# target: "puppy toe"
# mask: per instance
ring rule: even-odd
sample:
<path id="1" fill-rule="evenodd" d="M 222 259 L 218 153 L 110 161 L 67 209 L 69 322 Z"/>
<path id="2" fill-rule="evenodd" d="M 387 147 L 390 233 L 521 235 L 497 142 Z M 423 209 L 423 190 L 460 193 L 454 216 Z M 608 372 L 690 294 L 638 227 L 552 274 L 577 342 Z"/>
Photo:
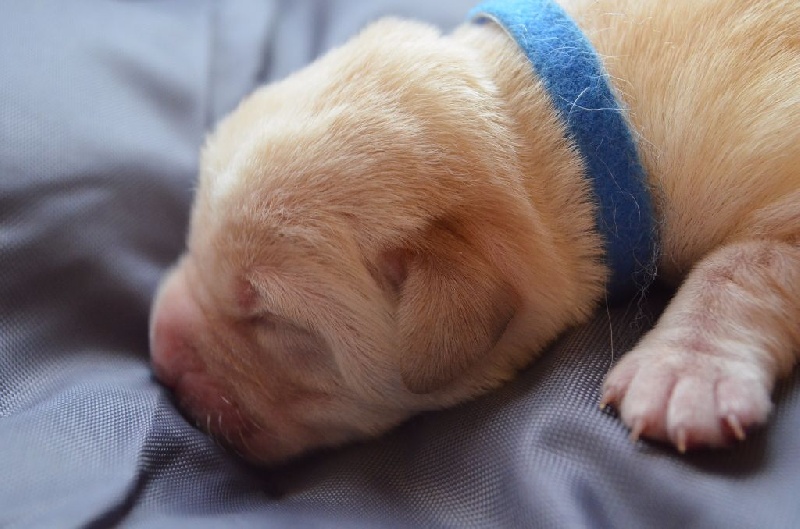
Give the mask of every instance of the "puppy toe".
<path id="1" fill-rule="evenodd" d="M 643 363 L 631 381 L 625 394 L 622 398 L 619 408 L 623 422 L 632 429 L 631 438 L 636 441 L 640 436 L 660 440 L 668 440 L 668 435 L 665 418 L 676 381 L 675 375 L 672 371 L 664 369 L 656 363 Z"/>
<path id="2" fill-rule="evenodd" d="M 625 357 L 609 372 L 604 381 L 601 391 L 600 408 L 603 409 L 610 406 L 619 409 L 621 401 L 640 366 L 638 357 Z"/>
<path id="3" fill-rule="evenodd" d="M 667 438 L 682 454 L 689 448 L 700 446 L 721 446 L 726 444 L 726 437 L 723 432 L 722 424 L 719 420 L 714 396 L 715 390 L 715 378 L 701 373 L 686 373 L 677 380 L 669 402 L 666 420 Z"/>
<path id="4" fill-rule="evenodd" d="M 721 421 L 723 430 L 728 438 L 740 441 L 745 440 L 747 431 L 766 422 L 772 408 L 772 404 L 768 387 L 764 382 L 757 379 L 739 378 L 726 378 L 719 381 L 716 387 L 716 400 L 717 414 Z"/>

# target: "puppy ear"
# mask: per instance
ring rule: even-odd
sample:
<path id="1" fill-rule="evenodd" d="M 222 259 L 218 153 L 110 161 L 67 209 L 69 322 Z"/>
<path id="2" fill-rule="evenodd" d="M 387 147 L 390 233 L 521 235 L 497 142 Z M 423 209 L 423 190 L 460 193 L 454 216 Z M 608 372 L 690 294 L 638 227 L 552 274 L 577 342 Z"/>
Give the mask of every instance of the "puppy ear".
<path id="1" fill-rule="evenodd" d="M 503 280 L 497 269 L 472 246 L 460 233 L 445 225 L 438 225 L 432 229 L 424 246 L 409 251 L 393 251 L 387 254 L 386 267 L 389 282 L 398 294 L 397 322 L 401 341 L 399 365 L 403 382 L 411 392 L 420 394 L 432 392 L 448 384 L 487 354 L 501 337 L 515 312 L 514 292 Z"/>

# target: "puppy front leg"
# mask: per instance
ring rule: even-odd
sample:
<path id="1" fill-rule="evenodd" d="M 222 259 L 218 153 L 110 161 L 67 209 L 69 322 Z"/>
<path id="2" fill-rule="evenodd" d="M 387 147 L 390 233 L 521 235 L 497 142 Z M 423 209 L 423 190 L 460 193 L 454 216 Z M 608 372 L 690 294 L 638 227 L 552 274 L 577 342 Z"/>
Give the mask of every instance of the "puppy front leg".
<path id="1" fill-rule="evenodd" d="M 734 438 L 744 440 L 746 428 L 765 422 L 771 407 L 770 394 L 777 378 L 789 374 L 800 353 L 800 245 L 774 241 L 749 241 L 720 248 L 698 264 L 688 277 L 656 325 L 609 373 L 604 384 L 601 406 L 612 405 L 618 409 L 634 440 L 640 436 L 671 442 L 682 452 L 689 447 L 725 445 Z"/>

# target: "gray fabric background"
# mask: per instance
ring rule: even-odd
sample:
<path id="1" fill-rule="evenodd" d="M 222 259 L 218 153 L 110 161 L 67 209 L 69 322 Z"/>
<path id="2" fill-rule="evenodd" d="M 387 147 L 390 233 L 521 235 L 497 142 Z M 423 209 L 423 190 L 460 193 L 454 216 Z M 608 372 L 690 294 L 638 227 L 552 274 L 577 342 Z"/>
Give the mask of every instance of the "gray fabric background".
<path id="1" fill-rule="evenodd" d="M 618 355 L 626 350 L 662 307 L 669 294 L 654 292 L 641 309 L 621 307 L 564 337 L 535 365 L 502 390 L 452 410 L 420 416 L 379 440 L 315 456 L 280 469 L 258 470 L 243 465 L 185 422 L 149 372 L 146 341 L 149 303 L 160 275 L 182 249 L 199 147 L 207 129 L 258 83 L 283 77 L 382 14 L 413 16 L 450 28 L 462 19 L 473 0 L 295 1 L 114 1 L 6 0 L 0 8 L 0 527 L 408 527 L 800 527 L 800 375 L 780 387 L 772 424 L 735 450 L 679 457 L 664 447 L 627 441 L 627 433 L 613 415 L 597 410 L 598 386 L 611 361 L 610 329 Z"/>

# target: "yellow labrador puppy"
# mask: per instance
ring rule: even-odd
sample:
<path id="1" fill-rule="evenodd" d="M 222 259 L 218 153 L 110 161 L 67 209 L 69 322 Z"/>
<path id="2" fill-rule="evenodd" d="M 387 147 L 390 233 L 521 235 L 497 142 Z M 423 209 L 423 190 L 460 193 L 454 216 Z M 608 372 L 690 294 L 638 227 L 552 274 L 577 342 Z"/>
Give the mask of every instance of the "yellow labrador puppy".
<path id="1" fill-rule="evenodd" d="M 157 374 L 201 426 L 251 460 L 272 463 L 306 451 L 379 434 L 419 411 L 448 406 L 495 388 L 527 364 L 562 331 L 585 321 L 607 298 L 622 269 L 635 289 L 656 275 L 681 287 L 656 326 L 607 374 L 601 402 L 617 407 L 633 435 L 671 442 L 679 449 L 725 445 L 768 418 L 774 381 L 790 372 L 800 352 L 800 4 L 794 0 L 564 0 L 560 4 L 532 1 L 494 2 L 449 36 L 421 24 L 391 20 L 380 21 L 302 71 L 255 92 L 218 126 L 205 145 L 186 253 L 164 279 L 154 303 L 151 325 L 152 360 Z M 572 77 L 598 82 L 575 88 Z"/>

